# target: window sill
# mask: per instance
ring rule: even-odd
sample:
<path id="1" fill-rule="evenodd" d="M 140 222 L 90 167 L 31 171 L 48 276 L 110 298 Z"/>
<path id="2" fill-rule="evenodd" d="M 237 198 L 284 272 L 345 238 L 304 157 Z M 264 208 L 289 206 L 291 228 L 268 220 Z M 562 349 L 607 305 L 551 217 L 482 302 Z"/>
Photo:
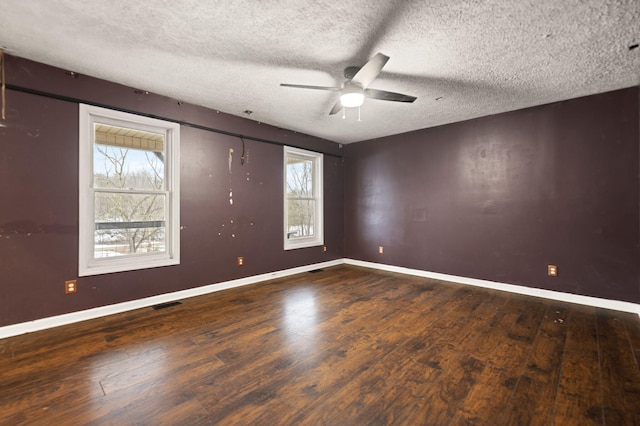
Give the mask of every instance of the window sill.
<path id="1" fill-rule="evenodd" d="M 301 239 L 289 240 L 285 240 L 284 245 L 284 250 L 290 250 L 302 248 L 315 247 L 324 245 L 323 239 L 319 238 L 299 238 Z"/>
<path id="2" fill-rule="evenodd" d="M 96 260 L 92 262 L 86 267 L 79 269 L 79 276 L 88 276 L 145 269 L 168 266 L 180 265 L 180 258 L 164 256 L 143 256 L 145 257 L 128 258 L 118 259 L 111 257 L 104 261 Z"/>

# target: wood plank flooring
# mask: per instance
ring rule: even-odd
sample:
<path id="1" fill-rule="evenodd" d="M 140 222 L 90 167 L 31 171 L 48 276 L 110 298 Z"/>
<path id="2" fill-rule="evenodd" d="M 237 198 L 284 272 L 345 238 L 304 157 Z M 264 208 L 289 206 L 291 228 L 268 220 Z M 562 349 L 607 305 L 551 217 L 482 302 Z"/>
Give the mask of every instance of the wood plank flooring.
<path id="1" fill-rule="evenodd" d="M 181 304 L 158 310 L 148 308 L 35 333 L 0 340 L 0 425 L 160 424 L 179 425 L 240 424 L 257 425 L 640 425 L 640 318 L 636 315 L 582 306 L 355 267 L 341 266 L 314 273 L 307 273 L 185 300 Z"/>

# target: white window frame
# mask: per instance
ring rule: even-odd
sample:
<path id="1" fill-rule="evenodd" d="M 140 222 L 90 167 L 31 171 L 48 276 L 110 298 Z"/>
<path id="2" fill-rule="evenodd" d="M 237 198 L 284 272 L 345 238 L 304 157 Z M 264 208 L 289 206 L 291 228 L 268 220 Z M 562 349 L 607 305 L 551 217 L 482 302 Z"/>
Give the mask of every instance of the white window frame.
<path id="1" fill-rule="evenodd" d="M 180 170 L 180 128 L 179 124 L 95 106 L 80 104 L 79 109 L 79 276 L 86 276 L 180 264 L 180 186 L 179 182 Z M 149 253 L 98 258 L 94 256 L 95 236 L 94 182 L 93 158 L 95 133 L 94 124 L 103 124 L 143 131 L 163 134 L 165 147 L 165 205 L 166 219 L 165 223 L 166 249 L 165 253 Z"/>
<path id="2" fill-rule="evenodd" d="M 289 250 L 307 247 L 319 246 L 324 244 L 323 191 L 323 154 L 288 146 L 284 146 L 283 167 L 283 186 L 284 208 L 284 224 L 283 228 L 284 240 L 284 250 Z M 287 158 L 296 158 L 304 160 L 311 160 L 313 163 L 313 199 L 315 200 L 314 221 L 314 235 L 309 237 L 288 238 L 288 207 L 287 186 Z"/>

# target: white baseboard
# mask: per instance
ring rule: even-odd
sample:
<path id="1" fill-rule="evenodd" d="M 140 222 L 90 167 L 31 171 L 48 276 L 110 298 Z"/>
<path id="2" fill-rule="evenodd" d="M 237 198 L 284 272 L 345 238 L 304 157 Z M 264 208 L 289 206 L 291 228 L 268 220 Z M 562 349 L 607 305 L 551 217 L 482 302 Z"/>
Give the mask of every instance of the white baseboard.
<path id="1" fill-rule="evenodd" d="M 351 259 L 344 259 L 344 263 L 352 265 L 423 277 L 492 289 L 555 300 L 572 303 L 603 308 L 620 311 L 634 313 L 640 315 L 640 304 L 633 303 L 573 294 L 504 283 L 432 272 L 389 265 L 363 261 Z"/>
<path id="2" fill-rule="evenodd" d="M 426 271 L 351 259 L 336 259 L 336 260 L 288 269 L 204 286 L 96 308 L 40 319 L 23 323 L 0 327 L 0 339 L 110 315 L 170 302 L 273 279 L 297 274 L 317 269 L 346 264 L 388 271 L 451 282 L 493 289 L 531 296 L 633 313 L 640 315 L 640 305 L 629 302 L 619 301 L 572 294 L 516 285 Z"/>
<path id="3" fill-rule="evenodd" d="M 23 323 L 0 327 L 0 339 L 78 322 L 165 303 L 211 293 L 223 290 L 292 275 L 317 269 L 339 265 L 344 263 L 343 259 L 336 260 L 298 267 L 214 284 L 204 286 L 150 297 L 71 313 L 40 319 Z"/>

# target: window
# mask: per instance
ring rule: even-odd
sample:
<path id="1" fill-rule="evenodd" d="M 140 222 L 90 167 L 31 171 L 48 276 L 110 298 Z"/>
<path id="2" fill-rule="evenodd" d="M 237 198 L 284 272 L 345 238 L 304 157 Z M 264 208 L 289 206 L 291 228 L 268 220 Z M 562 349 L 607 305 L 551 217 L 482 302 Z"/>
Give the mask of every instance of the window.
<path id="1" fill-rule="evenodd" d="M 80 104 L 79 161 L 79 275 L 83 276 L 179 264 L 179 152 L 180 128 L 178 124 L 117 111 Z"/>
<path id="2" fill-rule="evenodd" d="M 316 153 L 290 147 L 284 147 L 284 250 L 321 245 L 324 243 L 323 226 L 323 155 Z"/>

